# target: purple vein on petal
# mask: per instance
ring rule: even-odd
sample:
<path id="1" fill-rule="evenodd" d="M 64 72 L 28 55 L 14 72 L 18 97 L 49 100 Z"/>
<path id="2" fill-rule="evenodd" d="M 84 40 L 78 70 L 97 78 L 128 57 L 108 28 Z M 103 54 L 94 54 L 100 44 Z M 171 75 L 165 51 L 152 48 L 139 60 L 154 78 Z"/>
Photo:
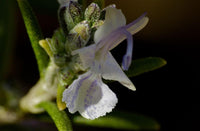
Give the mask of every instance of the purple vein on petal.
<path id="1" fill-rule="evenodd" d="M 94 80 L 87 91 L 87 95 L 85 96 L 88 96 L 84 99 L 85 105 L 84 105 L 86 110 L 87 106 L 88 108 L 90 104 L 91 106 L 92 102 L 91 100 L 93 99 L 93 96 L 89 96 L 91 95 L 97 90 L 95 88 L 97 84 L 97 80 Z"/>
<path id="2" fill-rule="evenodd" d="M 74 102 L 76 98 L 78 95 L 79 90 L 83 82 L 91 76 L 93 74 L 89 74 L 89 75 L 85 77 L 79 81 L 78 82 L 77 86 L 78 86 L 76 89 L 75 93 L 72 98 L 72 100 L 70 106 L 72 106 L 73 109 L 74 105 Z"/>
<path id="3" fill-rule="evenodd" d="M 94 99 L 93 96 L 90 96 L 96 91 L 95 87 L 97 86 L 97 80 L 94 80 L 87 91 L 87 94 L 85 99 L 84 100 L 85 103 L 84 108 L 87 109 L 92 103 L 92 99 Z"/>

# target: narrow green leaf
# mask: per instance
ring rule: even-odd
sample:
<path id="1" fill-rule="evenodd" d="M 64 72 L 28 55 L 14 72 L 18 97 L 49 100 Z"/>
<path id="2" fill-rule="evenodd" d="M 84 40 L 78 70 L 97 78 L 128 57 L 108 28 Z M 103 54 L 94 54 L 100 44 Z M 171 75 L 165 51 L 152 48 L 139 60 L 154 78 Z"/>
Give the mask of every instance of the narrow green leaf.
<path id="1" fill-rule="evenodd" d="M 89 126 L 105 128 L 119 129 L 124 130 L 159 130 L 160 128 L 159 124 L 153 119 L 149 117 L 148 117 L 138 114 L 123 112 L 111 112 L 113 113 L 106 115 L 108 116 L 98 118 L 98 119 L 93 120 L 89 120 L 84 118 L 80 116 L 78 116 L 74 117 L 73 121 L 75 124 Z"/>
<path id="2" fill-rule="evenodd" d="M 1 0 L 0 3 L 0 80 L 4 79 L 5 73 L 6 75 L 9 68 L 9 64 L 11 60 L 13 45 L 14 47 L 15 35 L 16 31 L 15 12 L 15 8 L 14 4 L 15 4 L 13 0 Z"/>
<path id="3" fill-rule="evenodd" d="M 46 110 L 49 115 L 50 115 L 59 131 L 72 131 L 72 128 L 71 123 L 67 115 L 64 111 L 59 111 L 59 108 L 58 110 L 57 105 L 51 102 L 43 102 L 41 103 L 37 106 L 44 108 L 44 110 Z"/>
<path id="4" fill-rule="evenodd" d="M 167 64 L 166 60 L 163 59 L 159 57 L 148 57 L 139 59 L 133 61 L 131 66 L 130 66 L 129 70 L 124 73 L 126 73 L 128 77 L 132 77 L 140 75 L 147 72 L 155 70 L 162 67 Z"/>
<path id="5" fill-rule="evenodd" d="M 27 31 L 29 37 L 31 42 L 32 47 L 34 51 L 37 61 L 41 77 L 43 75 L 44 71 L 46 68 L 48 64 L 49 58 L 48 60 L 48 55 L 46 53 L 39 45 L 39 40 L 43 39 L 43 36 L 38 23 L 36 18 L 32 10 L 32 9 L 27 0 L 17 0 L 18 4 L 22 14 Z"/>

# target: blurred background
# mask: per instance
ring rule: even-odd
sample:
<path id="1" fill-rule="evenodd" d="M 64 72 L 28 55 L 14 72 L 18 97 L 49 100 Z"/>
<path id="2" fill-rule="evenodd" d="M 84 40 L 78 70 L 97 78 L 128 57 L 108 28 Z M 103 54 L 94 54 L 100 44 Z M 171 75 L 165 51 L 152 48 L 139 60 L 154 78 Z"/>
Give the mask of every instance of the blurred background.
<path id="1" fill-rule="evenodd" d="M 137 92 L 131 92 L 116 82 L 110 85 L 112 90 L 116 93 L 119 100 L 116 109 L 139 113 L 156 119 L 161 124 L 161 131 L 176 130 L 181 130 L 186 129 L 192 131 L 200 130 L 199 124 L 200 120 L 199 105 L 199 83 L 200 65 L 198 61 L 200 60 L 200 45 L 199 41 L 200 35 L 200 23 L 199 2 L 196 0 L 166 0 L 107 0 L 106 5 L 114 3 L 123 11 L 127 19 L 127 23 L 129 23 L 145 12 L 150 19 L 149 24 L 140 32 L 133 36 L 134 38 L 134 46 L 133 59 L 151 56 L 163 57 L 167 62 L 166 66 L 157 70 L 132 78 L 133 82 L 137 88 Z M 19 10 L 16 1 L 12 0 L 8 0 L 10 2 L 5 2 L 6 0 L 1 0 L 0 3 L 0 56 L 0 73 L 5 74 L 0 79 L 8 81 L 8 83 L 21 85 L 24 93 L 36 82 L 39 77 L 36 62 L 26 30 Z M 58 28 L 57 12 L 58 4 L 56 0 L 28 0 L 33 8 L 45 37 L 51 37 L 54 30 Z M 120 62 L 125 51 L 126 45 L 124 40 L 124 44 L 122 44 L 112 51 L 112 52 L 115 57 Z M 11 50 L 11 53 L 6 54 L 6 50 Z M 1 67 L 2 63 L 6 63 L 6 66 Z M 7 56 L 4 60 L 2 56 Z M 6 42 L 8 44 L 1 44 Z M 7 38 L 4 36 L 10 36 Z"/>

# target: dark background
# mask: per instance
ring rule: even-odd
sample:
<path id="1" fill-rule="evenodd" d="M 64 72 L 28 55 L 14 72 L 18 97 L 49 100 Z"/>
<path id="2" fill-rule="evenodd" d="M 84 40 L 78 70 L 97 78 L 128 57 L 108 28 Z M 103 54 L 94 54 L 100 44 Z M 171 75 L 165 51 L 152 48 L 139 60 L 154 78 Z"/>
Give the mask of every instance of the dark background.
<path id="1" fill-rule="evenodd" d="M 163 131 L 174 130 L 185 130 L 195 131 L 200 130 L 199 121 L 199 83 L 200 63 L 199 65 L 200 56 L 199 52 L 200 47 L 199 43 L 200 27 L 199 1 L 195 0 L 170 0 L 166 1 L 162 0 L 109 0 L 107 4 L 112 3 L 116 4 L 118 9 L 120 7 L 127 18 L 127 23 L 129 23 L 145 12 L 150 19 L 149 24 L 140 32 L 134 36 L 134 46 L 133 59 L 151 56 L 163 57 L 167 62 L 166 66 L 157 70 L 132 78 L 132 80 L 138 90 L 135 93 L 116 83 L 111 84 L 111 89 L 117 94 L 119 101 L 115 110 L 119 109 L 127 111 L 140 113 L 154 118 L 159 122 Z M 16 10 L 17 38 L 8 73 L 7 78 L 20 81 L 26 88 L 25 90 L 36 82 L 39 77 L 36 63 L 24 25 L 19 9 Z M 32 0 L 30 2 L 37 16 L 45 37 L 51 37 L 54 30 L 58 27 L 57 14 L 56 14 L 58 5 L 55 0 L 45 0 L 41 1 L 37 0 Z M 125 42 L 112 51 L 112 52 L 120 63 L 122 55 L 125 52 L 126 44 Z"/>

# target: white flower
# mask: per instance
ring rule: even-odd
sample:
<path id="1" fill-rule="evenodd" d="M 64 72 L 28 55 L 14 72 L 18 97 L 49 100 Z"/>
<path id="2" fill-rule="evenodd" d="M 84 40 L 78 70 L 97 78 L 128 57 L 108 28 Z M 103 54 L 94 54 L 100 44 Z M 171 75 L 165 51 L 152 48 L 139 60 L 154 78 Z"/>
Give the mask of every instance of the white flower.
<path id="1" fill-rule="evenodd" d="M 133 44 L 132 35 L 142 29 L 148 22 L 148 18 L 144 15 L 139 18 L 130 24 L 126 25 L 126 20 L 122 12 L 114 7 L 110 7 L 106 8 L 106 14 L 104 23 L 95 33 L 94 39 L 95 43 L 89 46 L 73 51 L 72 55 L 80 54 L 79 55 L 85 69 L 88 69 L 88 71 L 77 78 L 64 92 L 62 101 L 66 103 L 67 106 L 70 113 L 74 113 L 77 111 L 84 117 L 88 119 L 94 119 L 103 116 L 107 113 L 112 111 L 118 101 L 116 95 L 109 89 L 107 85 L 102 82 L 102 78 L 109 80 L 114 80 L 119 82 L 123 85 L 132 90 L 136 90 L 135 87 L 129 79 L 124 73 L 111 54 L 110 51 L 125 39 L 127 38 L 127 52 L 123 58 L 122 69 L 127 70 L 131 63 L 132 52 Z"/>

